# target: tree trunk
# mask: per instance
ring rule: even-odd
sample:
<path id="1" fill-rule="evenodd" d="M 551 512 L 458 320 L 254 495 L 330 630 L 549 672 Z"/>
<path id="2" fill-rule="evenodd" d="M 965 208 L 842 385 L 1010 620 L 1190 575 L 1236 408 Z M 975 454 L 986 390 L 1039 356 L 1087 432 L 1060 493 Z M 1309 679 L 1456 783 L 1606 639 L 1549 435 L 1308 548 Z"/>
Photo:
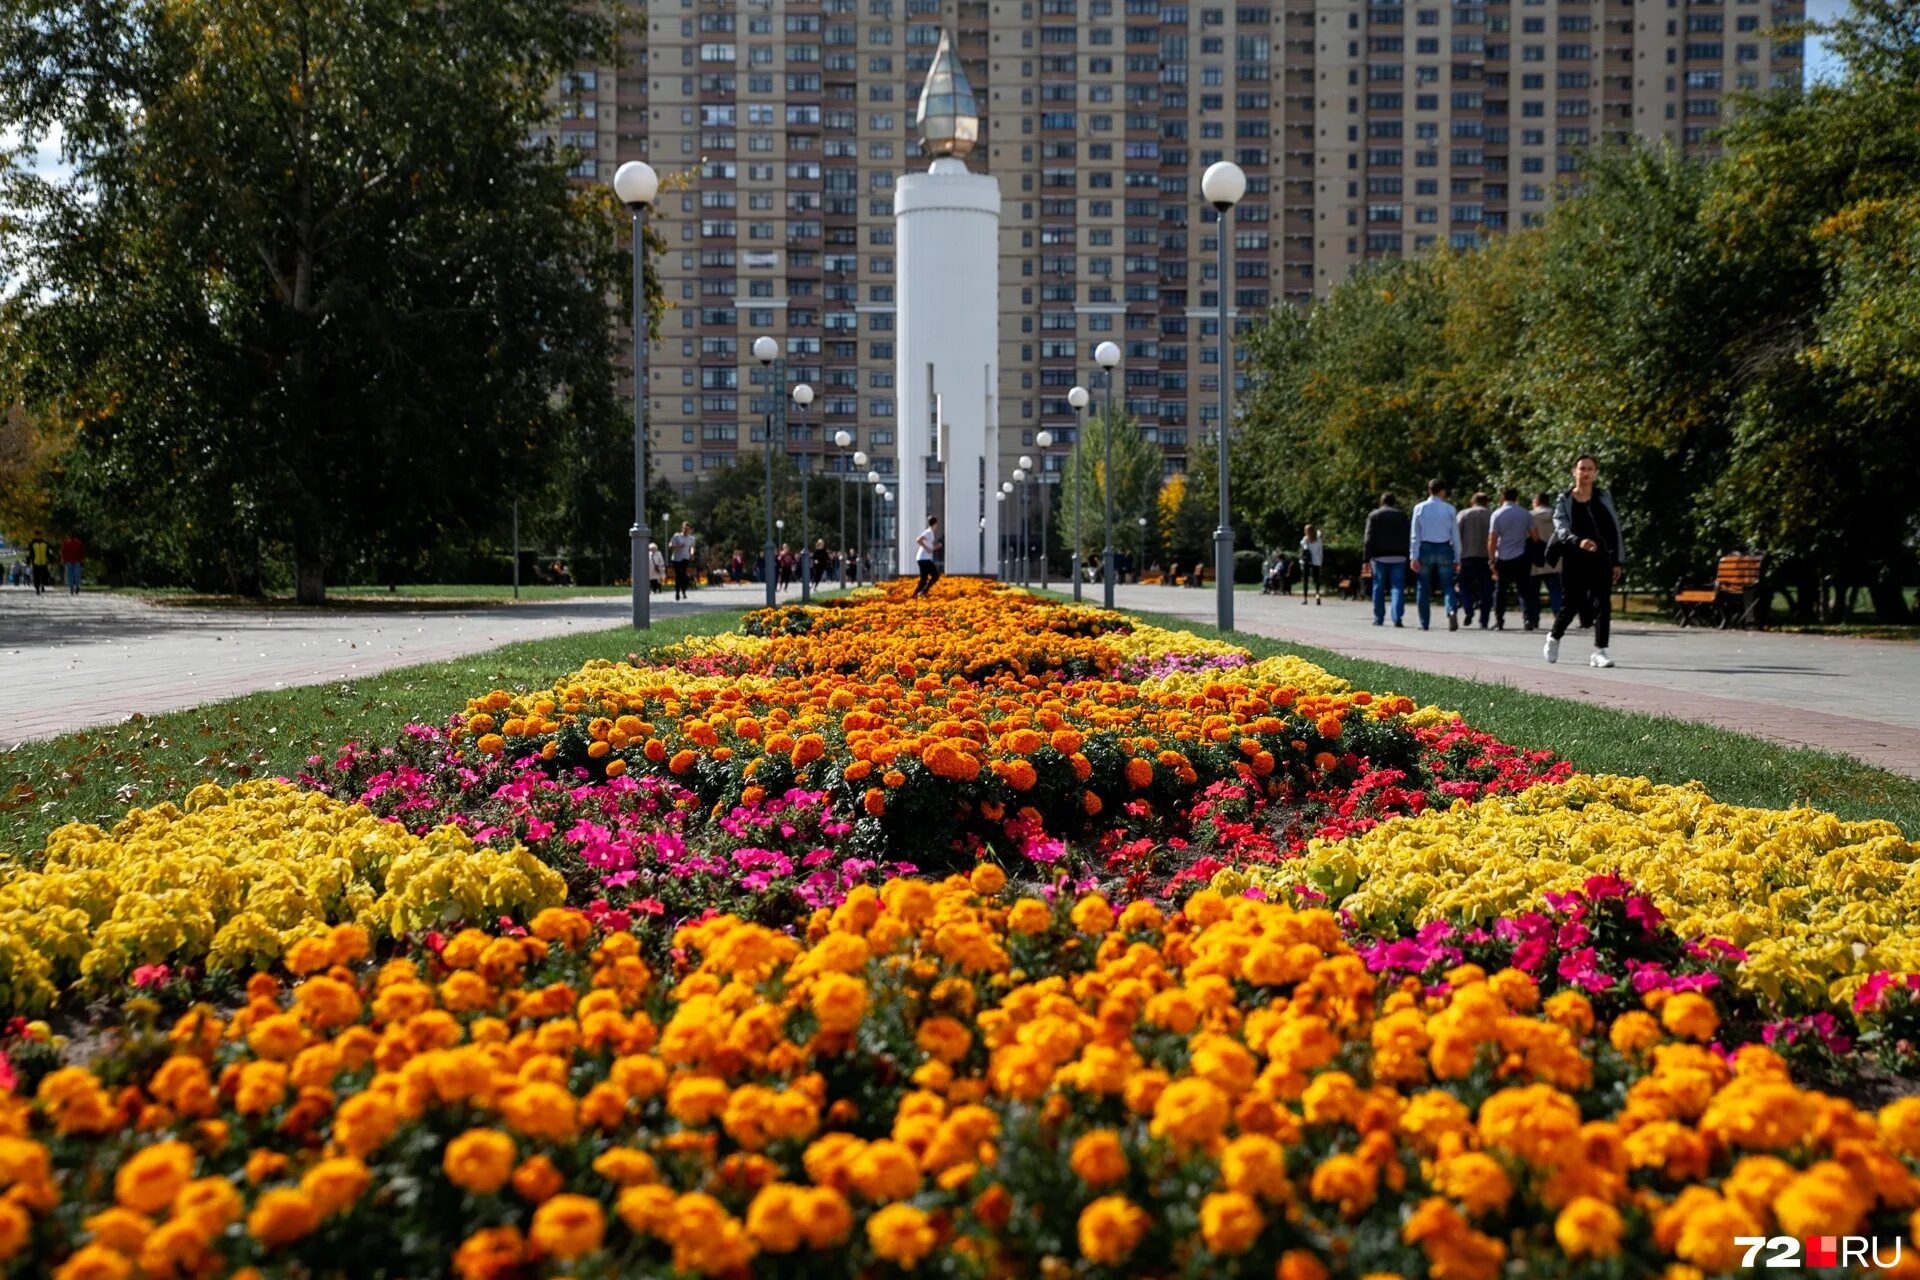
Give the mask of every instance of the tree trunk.
<path id="1" fill-rule="evenodd" d="M 325 601 L 325 565 L 317 558 L 296 555 L 295 569 L 296 602 L 303 605 L 323 605 Z"/>
<path id="2" fill-rule="evenodd" d="M 1867 587 L 1879 622 L 1890 624 L 1904 624 L 1913 620 L 1913 613 L 1906 602 L 1904 592 L 1894 574 L 1883 574 Z"/>

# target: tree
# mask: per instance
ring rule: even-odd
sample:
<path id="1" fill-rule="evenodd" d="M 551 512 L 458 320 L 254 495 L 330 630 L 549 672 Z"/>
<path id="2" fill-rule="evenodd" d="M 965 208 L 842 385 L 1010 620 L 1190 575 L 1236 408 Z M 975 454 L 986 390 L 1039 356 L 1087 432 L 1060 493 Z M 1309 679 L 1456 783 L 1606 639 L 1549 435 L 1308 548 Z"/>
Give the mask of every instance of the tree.
<path id="1" fill-rule="evenodd" d="M 328 576 L 366 557 L 402 561 L 448 536 L 498 531 L 506 494 L 575 490 L 590 476 L 630 474 L 623 409 L 614 396 L 610 304 L 627 280 L 619 213 L 606 193 L 569 183 L 570 156 L 539 136 L 553 114 L 546 92 L 577 61 L 610 53 L 614 25 L 603 9 L 562 0 L 189 0 L 167 5 L 99 5 L 87 0 L 0 0 L 0 123 L 36 137 L 58 127 L 75 177 L 65 185 L 16 171 L 3 189 L 25 273 L 20 328 L 23 393 L 30 407 L 62 404 L 80 424 L 66 497 L 100 514 L 107 537 L 244 589 L 258 586 L 261 557 L 283 547 L 303 602 L 322 599 Z"/>
<path id="2" fill-rule="evenodd" d="M 693 523 L 696 536 L 702 539 L 709 564 L 723 564 L 737 548 L 757 571 L 766 539 L 764 454 L 742 454 L 726 466 L 705 473 L 685 505 L 685 518 Z M 787 543 L 797 555 L 801 548 L 802 509 L 798 469 L 791 455 L 774 455 L 774 518 L 785 521 L 785 528 L 775 530 L 774 544 Z M 835 475 L 815 471 L 807 486 L 808 531 L 813 540 L 824 540 L 828 549 L 837 547 L 840 523 L 842 481 Z M 848 546 L 860 546 L 855 488 L 863 491 L 869 531 L 873 526 L 872 515 L 875 492 L 862 480 L 848 480 L 844 497 Z"/>
<path id="3" fill-rule="evenodd" d="M 1075 455 L 1069 455 L 1069 464 L 1062 477 L 1063 490 L 1058 515 L 1063 540 L 1070 549 L 1077 534 L 1084 565 L 1100 565 L 1105 544 L 1105 451 L 1109 420 L 1105 410 L 1089 415 Z M 1137 550 L 1139 517 L 1153 518 L 1162 478 L 1162 463 L 1158 449 L 1144 441 L 1137 423 L 1117 409 L 1112 417 L 1114 547 L 1117 553 Z"/>

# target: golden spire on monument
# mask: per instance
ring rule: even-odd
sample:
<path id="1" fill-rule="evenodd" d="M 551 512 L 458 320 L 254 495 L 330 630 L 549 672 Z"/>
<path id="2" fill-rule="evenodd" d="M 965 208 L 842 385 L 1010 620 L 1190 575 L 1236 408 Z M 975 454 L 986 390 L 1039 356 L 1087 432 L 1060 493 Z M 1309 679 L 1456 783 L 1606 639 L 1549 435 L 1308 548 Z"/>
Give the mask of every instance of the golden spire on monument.
<path id="1" fill-rule="evenodd" d="M 978 141 L 980 121 L 974 92 L 953 49 L 950 32 L 943 30 L 920 99 L 915 119 L 926 153 L 935 157 L 950 156 L 962 159 L 971 153 Z"/>

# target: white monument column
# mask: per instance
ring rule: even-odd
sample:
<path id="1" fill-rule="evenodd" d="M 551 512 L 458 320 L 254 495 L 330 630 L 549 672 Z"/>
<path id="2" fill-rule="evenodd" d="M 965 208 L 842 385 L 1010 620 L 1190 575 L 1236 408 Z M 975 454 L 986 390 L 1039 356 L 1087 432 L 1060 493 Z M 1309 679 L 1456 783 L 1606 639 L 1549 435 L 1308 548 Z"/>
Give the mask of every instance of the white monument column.
<path id="1" fill-rule="evenodd" d="M 939 458 L 933 513 L 940 515 L 946 572 L 966 574 L 991 573 L 999 542 L 999 506 L 991 497 L 998 482 L 998 276 L 1000 191 L 996 178 L 970 173 L 963 162 L 978 138 L 978 112 L 966 77 L 943 32 L 916 116 L 927 150 L 935 157 L 927 172 L 905 176 L 896 183 L 896 333 L 899 481 L 897 554 L 901 573 L 913 574 L 917 539 L 929 512 L 929 458 Z"/>

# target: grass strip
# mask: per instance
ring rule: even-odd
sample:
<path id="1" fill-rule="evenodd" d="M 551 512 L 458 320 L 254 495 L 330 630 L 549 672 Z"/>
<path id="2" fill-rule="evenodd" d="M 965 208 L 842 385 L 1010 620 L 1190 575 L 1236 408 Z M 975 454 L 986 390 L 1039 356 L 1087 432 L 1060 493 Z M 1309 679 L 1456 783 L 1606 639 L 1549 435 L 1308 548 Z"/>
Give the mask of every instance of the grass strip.
<path id="1" fill-rule="evenodd" d="M 515 643 L 448 661 L 397 668 L 364 679 L 265 691 L 182 710 L 24 743 L 0 752 L 0 859 L 40 849 L 49 831 L 72 820 L 111 826 L 130 808 L 181 799 L 197 784 L 297 774 L 312 754 L 329 752 L 347 741 L 386 742 L 412 721 L 438 723 L 489 689 L 540 687 L 591 659 L 624 657 L 636 647 L 631 629 L 618 627 Z M 648 648 L 738 628 L 741 611 L 715 610 L 655 622 L 647 641 Z"/>
<path id="2" fill-rule="evenodd" d="M 1661 783 L 1701 782 L 1720 801 L 1774 809 L 1806 804 L 1850 819 L 1883 818 L 1895 821 L 1909 838 L 1920 838 L 1920 781 L 1835 753 L 1783 745 L 1713 726 L 1652 714 L 1630 712 L 1459 677 L 1429 673 L 1239 631 L 1225 635 L 1212 626 L 1168 615 L 1136 611 L 1133 615 L 1160 626 L 1228 640 L 1261 657 L 1294 655 L 1315 663 L 1367 690 L 1403 694 L 1421 703 L 1457 710 L 1475 727 L 1517 747 L 1552 750 L 1584 772 L 1644 776 Z"/>

